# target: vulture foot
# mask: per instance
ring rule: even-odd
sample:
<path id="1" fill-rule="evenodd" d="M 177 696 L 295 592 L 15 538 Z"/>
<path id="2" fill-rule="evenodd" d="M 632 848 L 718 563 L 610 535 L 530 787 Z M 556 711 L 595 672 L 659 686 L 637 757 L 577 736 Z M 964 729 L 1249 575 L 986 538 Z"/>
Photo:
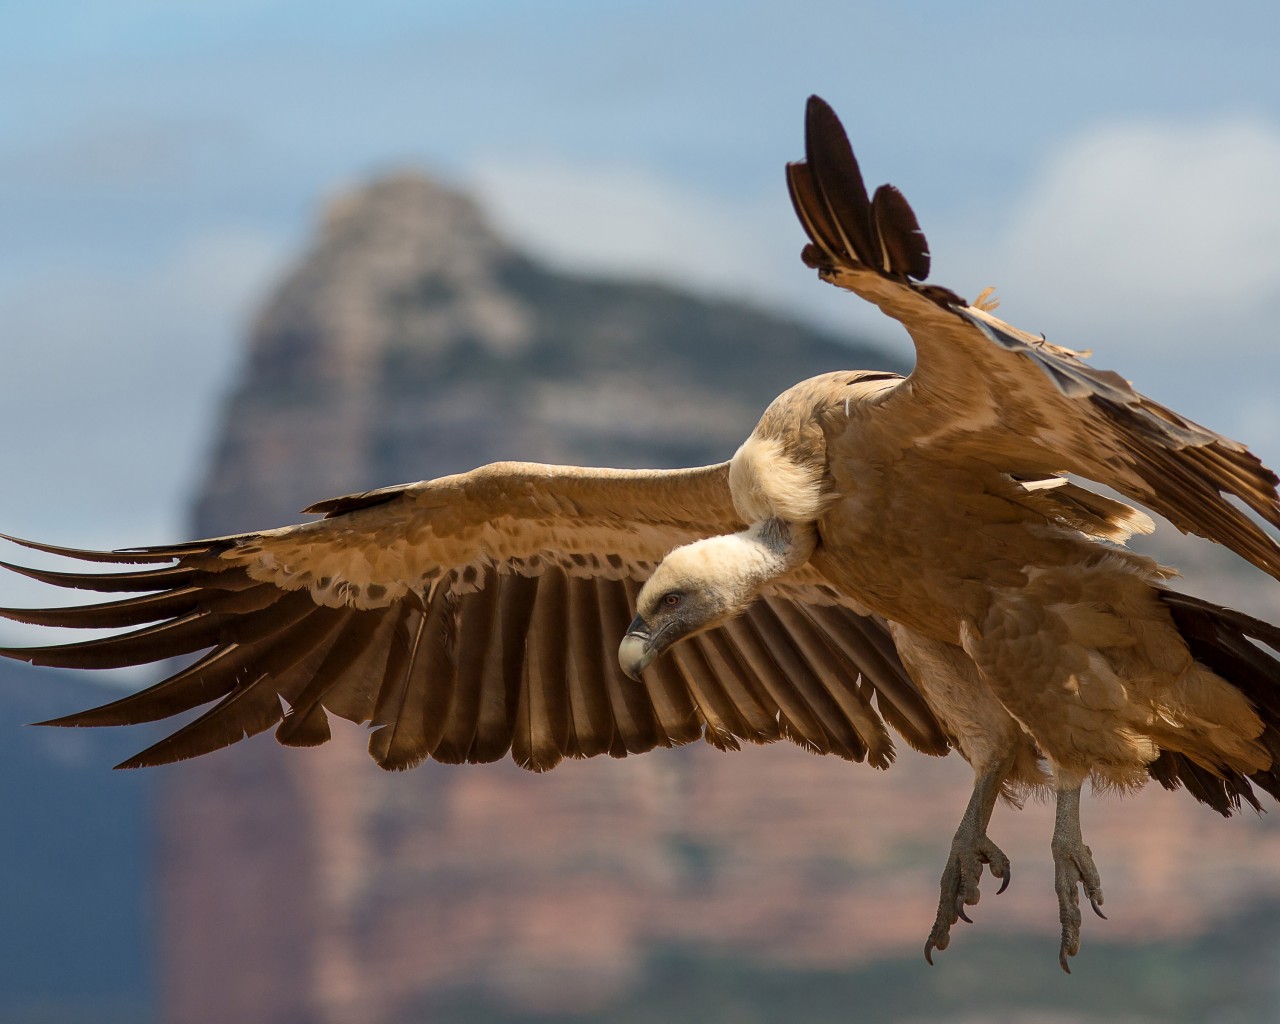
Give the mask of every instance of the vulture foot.
<path id="1" fill-rule="evenodd" d="M 1057 818 L 1052 844 L 1055 872 L 1055 885 L 1059 906 L 1059 916 L 1062 928 L 1059 962 L 1065 973 L 1071 973 L 1067 958 L 1077 955 L 1080 947 L 1080 930 L 1082 918 L 1079 906 L 1079 887 L 1083 887 L 1085 895 L 1094 911 L 1100 918 L 1106 919 L 1100 907 L 1104 900 L 1099 874 L 1093 860 L 1090 848 L 1084 844 L 1079 823 L 1079 789 L 1060 791 L 1058 795 Z"/>
<path id="2" fill-rule="evenodd" d="M 950 943 L 950 928 L 959 920 L 972 923 L 964 909 L 966 905 L 976 905 L 980 898 L 978 885 L 984 863 L 990 867 L 992 875 L 1003 880 L 997 893 L 1002 893 L 1007 887 L 1011 878 L 1009 858 L 988 838 L 986 831 L 996 801 L 1012 759 L 979 769 L 967 808 L 952 841 L 950 853 L 940 883 L 940 900 L 934 925 L 925 946 L 925 959 L 932 966 L 932 950 L 945 950 Z"/>
<path id="3" fill-rule="evenodd" d="M 932 965 L 932 950 L 945 950 L 950 943 L 950 928 L 959 920 L 972 923 L 964 908 L 978 903 L 980 898 L 979 883 L 984 864 L 989 865 L 992 875 L 1002 880 L 997 894 L 1004 892 L 1011 878 L 1010 862 L 1005 854 L 982 832 L 969 831 L 963 822 L 952 843 L 951 850 L 941 879 L 939 906 L 933 927 L 925 947 L 925 960 Z"/>

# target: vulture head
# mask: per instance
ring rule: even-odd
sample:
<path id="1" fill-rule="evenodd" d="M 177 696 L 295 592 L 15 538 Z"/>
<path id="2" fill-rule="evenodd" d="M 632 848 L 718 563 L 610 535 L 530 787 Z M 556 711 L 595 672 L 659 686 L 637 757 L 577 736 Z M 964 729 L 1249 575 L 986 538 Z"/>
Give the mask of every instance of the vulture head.
<path id="1" fill-rule="evenodd" d="M 637 595 L 637 613 L 620 645 L 618 655 L 621 668 L 631 678 L 637 681 L 642 670 L 678 641 L 717 626 L 745 610 L 768 582 L 808 559 L 815 545 L 813 527 L 769 518 L 740 533 L 703 539 L 670 551 Z"/>

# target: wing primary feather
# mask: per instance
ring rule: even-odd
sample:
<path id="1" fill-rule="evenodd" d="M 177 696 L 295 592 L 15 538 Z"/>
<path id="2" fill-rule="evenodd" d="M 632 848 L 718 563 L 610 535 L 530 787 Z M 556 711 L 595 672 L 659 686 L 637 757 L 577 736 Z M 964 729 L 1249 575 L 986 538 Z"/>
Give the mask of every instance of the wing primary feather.
<path id="1" fill-rule="evenodd" d="M 410 681 L 414 698 L 408 713 L 421 716 L 423 723 L 422 749 L 429 755 L 433 755 L 442 738 L 456 691 L 456 675 L 453 657 L 456 641 L 456 599 L 448 587 L 437 587 L 431 596 L 424 650 L 418 661 L 417 678 Z"/>
<path id="2" fill-rule="evenodd" d="M 540 578 L 513 574 L 500 576 L 493 570 L 488 570 L 484 585 L 486 589 L 493 588 L 498 592 L 498 613 L 481 677 L 481 691 L 476 732 L 466 759 L 472 763 L 487 763 L 501 759 L 511 750 L 522 682 L 526 638 L 540 583 Z"/>
<path id="3" fill-rule="evenodd" d="M 733 638 L 736 646 L 780 710 L 783 735 L 800 745 L 821 753 L 832 753 L 832 741 L 791 681 L 792 658 L 787 658 L 787 666 L 780 664 L 778 656 L 770 646 L 771 637 L 762 636 L 751 607 L 748 612 L 720 627 Z"/>
<path id="4" fill-rule="evenodd" d="M 379 649 L 382 636 L 392 628 L 390 610 L 360 612 L 346 607 L 336 628 L 335 638 L 324 659 L 319 663 L 313 676 L 292 700 L 290 711 L 277 728 L 276 737 L 281 744 L 292 746 L 315 746 L 331 737 L 325 708 L 349 721 L 366 722 L 372 713 L 371 697 L 365 692 L 348 696 L 339 687 L 370 648 Z"/>
<path id="5" fill-rule="evenodd" d="M 976 309 L 952 310 L 993 344 L 1032 363 L 1049 376 L 1057 392 L 1042 399 L 1051 403 L 1060 395 L 1083 404 L 1063 410 L 1092 451 L 1077 449 L 1057 455 L 1054 470 L 1066 468 L 1108 484 L 1165 516 L 1180 530 L 1197 533 L 1227 547 L 1271 575 L 1280 578 L 1280 546 L 1224 495 L 1232 495 L 1273 526 L 1280 527 L 1280 501 L 1276 497 L 1277 476 L 1241 445 L 1188 420 L 1139 394 L 1119 374 L 1094 369 L 1071 352 L 1026 336 Z M 921 359 L 920 366 L 941 358 L 931 353 Z"/>
<path id="6" fill-rule="evenodd" d="M 498 593 L 496 587 L 485 587 L 479 590 L 458 596 L 455 615 L 456 650 L 455 655 L 456 678 L 454 698 L 450 705 L 443 734 L 434 754 L 435 759 L 445 763 L 464 764 L 476 734 L 482 689 L 481 680 L 498 610 Z M 454 585 L 455 581 L 451 579 L 440 585 Z"/>
<path id="7" fill-rule="evenodd" d="M 878 187 L 872 200 L 872 219 L 880 249 L 884 272 L 901 275 L 922 281 L 927 278 L 930 270 L 930 255 L 927 242 L 912 208 L 899 190 L 891 185 L 885 184 Z"/>
<path id="8" fill-rule="evenodd" d="M 1275 542 L 1243 514 L 1224 500 L 1174 454 L 1143 444 L 1139 449 L 1144 477 L 1153 488 L 1153 495 L 1147 502 L 1182 530 L 1196 533 L 1222 544 L 1274 577 L 1280 578 L 1280 551 Z"/>
<path id="9" fill-rule="evenodd" d="M 305 715 L 300 715 L 289 708 L 277 727 L 275 735 L 277 742 L 285 746 L 302 748 L 318 746 L 328 742 L 332 737 L 328 717 L 323 708 L 318 705 Z"/>
<path id="10" fill-rule="evenodd" d="M 629 753 L 641 753 L 662 745 L 664 738 L 646 689 L 624 676 L 614 655 L 604 659 L 604 674 L 607 691 L 617 727 L 615 747 L 609 752 L 619 758 Z M 605 588 L 601 591 L 600 624 L 601 635 L 614 645 L 621 641 L 631 620 L 635 594 L 639 589 L 639 584 L 632 580 L 624 580 L 624 588 Z"/>
<path id="11" fill-rule="evenodd" d="M 1249 453 L 1227 451 L 1216 445 L 1207 445 L 1196 450 L 1195 455 L 1207 464 L 1206 468 L 1213 477 L 1227 482 L 1229 492 L 1236 495 L 1270 524 L 1280 528 L 1280 504 L 1277 500 L 1275 487 L 1279 482 L 1275 474 Z"/>
<path id="12" fill-rule="evenodd" d="M 811 719 L 821 731 L 818 735 L 826 737 L 826 745 L 831 752 L 849 760 L 862 761 L 866 756 L 867 748 L 863 738 L 844 714 L 838 703 L 822 682 L 812 663 L 807 658 L 799 638 L 790 633 L 769 601 L 758 601 L 747 611 L 747 616 L 776 659 L 784 674 L 792 683 Z M 811 741 L 806 727 L 805 738 Z"/>
<path id="13" fill-rule="evenodd" d="M 166 590 L 183 586 L 191 582 L 199 572 L 197 568 L 180 566 L 134 572 L 114 573 L 75 573 L 33 568 L 0 561 L 0 567 L 40 582 L 66 589 L 76 589 L 103 592 L 138 592 Z"/>
<path id="14" fill-rule="evenodd" d="M 742 737 L 754 743 L 769 743 L 781 738 L 778 718 L 779 710 L 746 658 L 738 649 L 733 637 L 721 627 L 694 638 L 692 642 L 701 649 L 716 677 L 723 682 L 727 697 L 733 701 L 745 724 L 746 730 Z"/>
<path id="15" fill-rule="evenodd" d="M 174 561 L 184 554 L 198 554 L 204 552 L 207 546 L 204 542 L 163 551 L 144 549 L 127 549 L 111 551 L 102 551 L 53 545 L 24 539 L 0 533 L 0 538 L 26 548 L 77 560 L 90 562 L 135 564 Z"/>
<path id="16" fill-rule="evenodd" d="M 86 669 L 102 669 L 135 666 L 188 654 L 217 643 L 219 634 L 219 622 L 215 617 L 199 611 L 176 620 L 115 636 L 67 644 L 24 648 L 0 648 L 0 655 L 40 666 Z"/>
<path id="17" fill-rule="evenodd" d="M 1264 643 L 1280 653 L 1280 627 L 1241 612 L 1175 591 L 1160 590 L 1160 598 L 1172 607 L 1194 609 L 1234 627 L 1247 635 Z"/>
<path id="18" fill-rule="evenodd" d="M 857 282 L 860 269 L 905 283 L 918 295 L 947 311 L 963 310 L 968 304 L 950 289 L 922 283 L 930 271 L 930 256 L 924 235 L 907 201 L 896 188 L 886 185 L 877 190 L 874 200 L 868 197 L 866 186 L 845 132 L 835 112 L 817 96 L 811 97 L 806 110 L 806 162 L 789 166 L 787 178 L 793 206 L 812 243 L 804 248 L 801 255 L 804 264 L 819 270 L 821 279 L 864 294 Z"/>
<path id="19" fill-rule="evenodd" d="M 233 644 L 210 652 L 195 663 L 138 692 L 85 711 L 36 724 L 43 726 L 70 727 L 88 727 L 134 725 L 168 718 L 220 698 L 233 690 L 237 684 L 237 675 L 252 656 L 252 652 Z"/>
<path id="20" fill-rule="evenodd" d="M 84 606 L 36 609 L 0 608 L 0 618 L 36 625 L 67 628 L 119 628 L 155 622 L 164 619 L 181 617 L 197 610 L 201 606 L 204 593 L 199 587 L 187 587 L 142 597 Z"/>
<path id="21" fill-rule="evenodd" d="M 666 657 L 684 680 L 693 699 L 690 709 L 693 713 L 696 730 L 689 730 L 684 736 L 678 731 L 673 735 L 672 729 L 664 725 L 667 732 L 677 743 L 685 743 L 703 734 L 709 743 L 721 750 L 736 750 L 740 748 L 739 739 L 750 739 L 753 732 L 724 691 L 702 646 L 695 638 L 675 645 Z M 663 710 L 658 706 L 659 718 L 663 718 Z"/>
<path id="22" fill-rule="evenodd" d="M 683 645 L 678 645 L 670 652 L 672 656 L 659 658 L 650 665 L 641 684 L 651 703 L 659 729 L 672 745 L 681 745 L 703 737 L 703 720 L 695 708 L 693 692 L 698 685 L 692 673 L 697 671 L 698 666 L 682 655 Z M 722 709 L 730 716 L 725 727 L 731 733 L 737 716 L 732 707 Z"/>
<path id="23" fill-rule="evenodd" d="M 820 195 L 810 167 L 802 162 L 788 163 L 786 169 L 789 192 L 795 212 L 802 226 L 820 254 L 820 259 L 805 259 L 811 266 L 818 267 L 834 268 L 836 257 L 844 250 L 844 246 Z"/>
<path id="24" fill-rule="evenodd" d="M 145 664 L 183 655 L 232 640 L 247 642 L 281 629 L 282 618 L 290 614 L 299 615 L 316 606 L 307 593 L 282 592 L 272 584 L 255 584 L 242 590 L 214 591 L 202 594 L 202 607 L 177 618 L 126 633 L 74 643 L 41 647 L 0 649 L 0 655 L 42 666 L 93 669 L 115 668 Z M 93 605 L 87 608 L 67 610 L 92 613 Z"/>
<path id="25" fill-rule="evenodd" d="M 557 765 L 567 752 L 571 730 L 567 639 L 569 616 L 567 574 L 557 566 L 546 570 L 540 579 L 526 638 L 517 714 L 512 746 L 513 757 L 519 766 L 537 772 L 549 770 Z"/>
<path id="26" fill-rule="evenodd" d="M 400 601 L 392 608 L 397 621 L 382 683 L 377 696 L 371 721 L 373 728 L 368 744 L 369 754 L 383 770 L 404 770 L 419 764 L 428 754 L 423 750 L 424 722 L 421 714 L 413 714 L 407 706 L 411 698 L 411 684 L 427 633 L 428 612 L 412 601 Z"/>
<path id="27" fill-rule="evenodd" d="M 833 227 L 841 241 L 844 252 L 868 268 L 881 269 L 879 255 L 874 244 L 870 202 L 860 169 L 842 125 L 833 109 L 817 96 L 811 96 L 806 106 L 806 160 Z"/>
<path id="28" fill-rule="evenodd" d="M 600 630 L 600 589 L 621 586 L 619 582 L 570 577 L 568 581 L 569 597 L 567 641 L 568 654 L 568 683 L 572 732 L 571 756 L 590 757 L 609 752 L 614 743 L 615 725 L 604 676 L 604 663 L 609 654 Z"/>
<path id="29" fill-rule="evenodd" d="M 828 693 L 863 744 L 871 763 L 877 768 L 886 768 L 895 759 L 893 743 L 883 722 L 858 684 L 860 668 L 842 656 L 828 643 L 814 624 L 793 602 L 774 599 L 766 602 L 795 642 L 815 677 Z"/>
<path id="30" fill-rule="evenodd" d="M 328 713 L 358 724 L 371 723 L 376 712 L 377 702 L 387 676 L 388 668 L 397 646 L 397 633 L 401 626 L 402 609 L 397 602 L 378 613 L 366 613 L 375 621 L 372 630 L 362 630 L 354 635 L 344 630 L 313 675 L 313 679 L 326 678 L 328 683 L 320 703 Z M 302 704 L 302 695 L 309 687 L 304 687 L 290 701 L 296 708 Z"/>
<path id="31" fill-rule="evenodd" d="M 803 612 L 818 625 L 823 636 L 852 663 L 857 665 L 877 694 L 878 710 L 891 727 L 901 735 L 914 750 L 943 757 L 951 749 L 946 735 L 907 674 L 891 638 L 877 622 L 843 607 L 806 605 Z"/>
<path id="32" fill-rule="evenodd" d="M 317 666 L 315 674 L 298 693 L 287 709 L 275 732 L 275 739 L 284 746 L 311 747 L 328 742 L 332 736 L 326 711 L 320 702 L 323 691 L 328 682 L 322 674 L 323 666 L 330 661 L 335 651 L 350 635 L 353 618 L 361 614 L 354 609 L 346 608 L 341 610 L 341 617 L 334 627 L 334 639 L 326 656 Z M 364 617 L 376 623 L 378 617 L 366 613 Z"/>
<path id="33" fill-rule="evenodd" d="M 304 686 L 326 654 L 341 616 L 336 609 L 317 608 L 312 617 L 316 628 L 291 630 L 268 647 L 247 666 L 250 675 L 215 706 L 177 731 L 116 767 L 122 769 L 149 767 L 195 757 L 223 748 L 276 725 L 286 715 L 280 699 L 288 701 Z"/>
<path id="34" fill-rule="evenodd" d="M 382 768 L 390 770 L 403 770 L 415 767 L 434 752 L 443 734 L 454 693 L 455 678 L 452 660 L 454 598 L 448 586 L 436 587 L 425 612 L 420 615 L 408 659 L 402 670 L 393 672 L 390 668 L 372 722 L 380 727 L 371 739 L 370 752 Z"/>
<path id="35" fill-rule="evenodd" d="M 311 613 L 318 606 L 307 591 L 280 591 L 270 584 L 263 587 L 244 591 L 219 599 L 212 617 L 222 621 L 217 641 L 255 644 L 277 635 Z"/>

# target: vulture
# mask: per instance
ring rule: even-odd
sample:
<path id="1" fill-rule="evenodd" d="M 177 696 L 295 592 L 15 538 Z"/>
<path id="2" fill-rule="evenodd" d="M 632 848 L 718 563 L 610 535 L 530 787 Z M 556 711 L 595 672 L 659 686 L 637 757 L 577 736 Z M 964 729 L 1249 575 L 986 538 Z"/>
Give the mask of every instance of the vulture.
<path id="1" fill-rule="evenodd" d="M 808 241 L 801 256 L 822 280 L 853 292 L 905 325 L 918 355 L 910 376 L 880 371 L 831 372 L 797 384 L 776 399 L 729 462 L 700 468 L 644 471 L 501 462 L 458 475 L 333 498 L 305 510 L 322 517 L 283 529 L 102 553 L 17 540 L 18 544 L 111 568 L 70 572 L 3 564 L 45 584 L 113 595 L 77 608 L 0 610 L 3 617 L 44 626 L 124 629 L 102 638 L 0 651 L 36 665 L 105 669 L 200 655 L 162 681 L 131 695 L 45 725 L 108 726 L 155 721 L 212 705 L 121 767 L 149 766 L 202 755 L 273 727 L 281 744 L 311 747 L 330 738 L 329 715 L 371 724 L 370 754 L 384 769 L 504 759 L 543 772 L 567 757 L 622 756 L 703 739 L 724 750 L 785 738 L 810 750 L 886 768 L 896 756 L 891 732 L 927 755 L 956 750 L 974 770 L 973 793 L 950 845 L 925 958 L 949 945 L 951 929 L 977 901 L 984 866 L 1007 887 L 1010 861 L 987 834 L 995 803 L 1044 789 L 1057 801 L 1052 843 L 1063 969 L 1080 948 L 1080 891 L 1101 916 L 1102 884 L 1079 821 L 1081 785 L 1130 791 L 1152 778 L 1225 814 L 1280 793 L 1280 660 L 1280 628 L 1170 588 L 1171 571 L 1123 546 L 1153 525 L 1145 513 L 1076 481 L 1097 482 L 1280 578 L 1280 548 L 1262 523 L 1280 528 L 1277 476 L 1240 444 L 1187 420 L 1072 352 L 998 320 L 985 293 L 973 303 L 930 283 L 928 245 L 903 194 L 886 184 L 869 196 L 842 124 L 817 96 L 807 104 L 805 159 L 786 168 L 789 191 Z"/>

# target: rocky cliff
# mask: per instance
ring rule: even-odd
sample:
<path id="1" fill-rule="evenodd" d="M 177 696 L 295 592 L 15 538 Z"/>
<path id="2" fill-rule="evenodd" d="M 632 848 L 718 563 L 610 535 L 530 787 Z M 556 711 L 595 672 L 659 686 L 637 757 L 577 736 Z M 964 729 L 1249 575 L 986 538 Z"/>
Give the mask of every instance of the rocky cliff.
<path id="1" fill-rule="evenodd" d="M 568 763 L 547 776 L 530 776 L 507 764 L 455 768 L 432 764 L 403 775 L 383 775 L 366 759 L 362 729 L 337 723 L 335 742 L 313 750 L 281 750 L 266 737 L 162 771 L 160 871 L 163 1019 L 178 1024 L 223 1024 L 227 1021 L 388 1024 L 417 1021 L 449 994 L 519 1017 L 602 1013 L 645 982 L 648 955 L 677 948 L 779 971 L 828 970 L 919 950 L 932 918 L 938 872 L 967 795 L 967 767 L 907 753 L 890 773 L 816 757 L 785 745 L 726 755 L 701 746 L 629 759 Z M 504 244 L 469 200 L 415 176 L 381 181 L 333 202 L 312 250 L 266 306 L 253 332 L 238 390 L 231 396 L 193 529 L 204 536 L 292 521 L 301 506 L 332 494 L 460 470 L 499 458 L 633 465 L 695 464 L 728 458 L 770 397 L 798 379 L 830 368 L 886 365 L 883 354 L 853 348 L 764 312 L 647 285 L 571 277 L 542 267 Z M 1223 824 L 1187 798 L 1152 792 L 1133 802 L 1091 802 L 1085 821 L 1115 908 L 1112 922 L 1091 924 L 1085 941 L 1196 935 L 1273 881 L 1280 834 L 1252 818 Z M 1048 849 L 1049 809 L 1000 810 L 993 831 L 1018 868 L 1012 891 L 978 908 L 979 928 L 964 933 L 937 970 L 961 978 L 983 946 L 1020 929 L 1035 932 L 1036 953 L 1052 966 L 1057 938 Z M 1231 846 L 1233 871 L 1205 876 L 1198 869 L 1211 851 Z"/>

